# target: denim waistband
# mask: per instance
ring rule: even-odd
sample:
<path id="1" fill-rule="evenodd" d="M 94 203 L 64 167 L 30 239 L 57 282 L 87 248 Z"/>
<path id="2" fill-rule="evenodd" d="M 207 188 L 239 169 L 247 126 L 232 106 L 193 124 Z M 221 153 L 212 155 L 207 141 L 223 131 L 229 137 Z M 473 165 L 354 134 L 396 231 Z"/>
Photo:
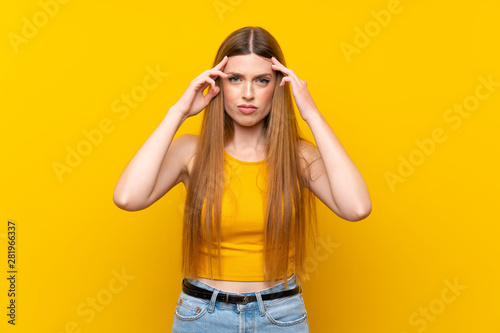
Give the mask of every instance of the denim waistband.
<path id="1" fill-rule="evenodd" d="M 298 282 L 300 285 L 300 281 L 297 281 L 295 273 L 293 273 L 287 280 L 288 284 L 288 288 L 285 288 L 285 284 L 286 283 L 282 282 L 271 287 L 259 290 L 260 294 L 265 294 L 283 291 L 288 289 L 292 289 L 296 287 Z M 199 287 L 213 292 L 216 288 L 209 285 L 199 280 L 195 279 L 185 279 L 190 283 Z M 239 293 L 227 291 L 225 290 L 219 289 L 220 293 L 230 294 L 247 295 L 255 295 L 255 292 L 243 292 Z"/>

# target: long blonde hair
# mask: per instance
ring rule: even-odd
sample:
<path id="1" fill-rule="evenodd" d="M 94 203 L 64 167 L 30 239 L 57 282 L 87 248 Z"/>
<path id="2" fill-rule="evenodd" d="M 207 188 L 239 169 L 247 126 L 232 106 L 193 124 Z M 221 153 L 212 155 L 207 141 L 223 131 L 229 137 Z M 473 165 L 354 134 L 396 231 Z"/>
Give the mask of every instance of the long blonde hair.
<path id="1" fill-rule="evenodd" d="M 276 71 L 277 76 L 272 103 L 271 111 L 264 121 L 266 140 L 266 160 L 268 171 L 266 217 L 264 232 L 264 272 L 266 280 L 275 281 L 284 277 L 286 287 L 290 245 L 295 247 L 293 261 L 296 275 L 300 278 L 304 275 L 306 252 L 306 234 L 313 235 L 317 229 L 315 196 L 308 189 L 309 179 L 302 177 L 299 146 L 300 140 L 310 141 L 302 137 L 296 120 L 292 100 L 290 85 L 280 86 L 283 75 L 280 71 Z M 182 248 L 182 268 L 186 278 L 196 278 L 201 262 L 200 250 L 202 246 L 208 250 L 209 258 L 217 257 L 220 271 L 220 234 L 221 212 L 224 177 L 224 148 L 232 137 L 234 132 L 232 120 L 224 110 L 224 97 L 221 82 L 217 78 L 216 83 L 219 87 L 219 93 L 211 100 L 204 113 L 199 144 L 196 151 L 185 203 Z M 269 59 L 273 56 L 286 66 L 285 60 L 280 47 L 274 37 L 263 28 L 249 26 L 234 31 L 222 43 L 215 58 L 213 66 L 217 65 L 226 56 L 244 55 L 253 53 Z M 208 209 L 203 222 L 202 209 Z M 212 260 L 208 259 L 208 264 L 212 273 Z"/>

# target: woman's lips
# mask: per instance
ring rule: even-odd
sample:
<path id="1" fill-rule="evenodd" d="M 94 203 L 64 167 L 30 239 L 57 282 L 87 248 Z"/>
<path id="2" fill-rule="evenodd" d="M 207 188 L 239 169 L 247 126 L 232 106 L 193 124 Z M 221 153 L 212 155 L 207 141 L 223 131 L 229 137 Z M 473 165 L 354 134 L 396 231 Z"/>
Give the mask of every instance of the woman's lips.
<path id="1" fill-rule="evenodd" d="M 246 114 L 248 114 L 252 113 L 258 109 L 255 107 L 246 107 L 238 106 L 238 109 L 242 112 Z"/>

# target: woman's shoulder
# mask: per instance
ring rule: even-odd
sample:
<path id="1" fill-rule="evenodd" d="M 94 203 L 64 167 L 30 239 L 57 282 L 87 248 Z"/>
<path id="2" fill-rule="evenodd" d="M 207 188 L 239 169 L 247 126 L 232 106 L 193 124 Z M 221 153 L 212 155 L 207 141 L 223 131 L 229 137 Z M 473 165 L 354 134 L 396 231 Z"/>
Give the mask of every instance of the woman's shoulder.
<path id="1" fill-rule="evenodd" d="M 312 162 L 311 161 L 316 159 L 319 155 L 319 151 L 314 143 L 307 139 L 302 138 L 304 139 L 299 140 L 298 147 L 298 151 L 300 156 L 308 162 Z"/>
<path id="2" fill-rule="evenodd" d="M 181 177 L 182 182 L 187 185 L 189 182 L 189 178 L 191 174 L 192 169 L 194 160 L 193 158 L 196 152 L 196 150 L 199 140 L 199 135 L 191 134 L 187 133 L 181 135 L 175 139 L 177 148 L 179 152 L 178 156 L 182 159 L 183 167 L 184 171 Z"/>
<path id="3" fill-rule="evenodd" d="M 179 140 L 182 141 L 182 145 L 187 148 L 192 147 L 197 145 L 199 140 L 200 140 L 200 136 L 195 134 L 187 133 L 181 135 L 175 140 Z"/>
<path id="4" fill-rule="evenodd" d="M 174 139 L 175 145 L 179 152 L 181 154 L 185 157 L 190 157 L 196 150 L 197 145 L 199 141 L 199 137 L 198 135 L 186 133 L 181 135 Z"/>
<path id="5" fill-rule="evenodd" d="M 314 143 L 306 139 L 300 139 L 298 146 L 298 150 L 302 175 L 307 179 L 311 180 L 313 175 L 321 171 L 322 163 L 312 163 L 322 158 L 317 147 Z"/>

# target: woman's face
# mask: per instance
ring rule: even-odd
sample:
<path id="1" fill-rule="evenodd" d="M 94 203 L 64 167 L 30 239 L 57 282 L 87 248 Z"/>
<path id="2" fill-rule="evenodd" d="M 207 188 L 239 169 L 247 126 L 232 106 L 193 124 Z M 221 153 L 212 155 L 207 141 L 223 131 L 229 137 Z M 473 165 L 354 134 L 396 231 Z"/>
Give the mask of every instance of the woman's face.
<path id="1" fill-rule="evenodd" d="M 224 107 L 227 114 L 232 118 L 234 123 L 245 127 L 252 126 L 261 123 L 271 110 L 271 103 L 274 92 L 276 78 L 276 74 L 272 67 L 271 59 L 264 58 L 255 54 L 230 56 L 223 70 L 229 77 L 222 79 L 222 86 L 224 98 Z M 254 106 L 254 109 L 242 109 L 238 107 L 244 104 Z"/>

